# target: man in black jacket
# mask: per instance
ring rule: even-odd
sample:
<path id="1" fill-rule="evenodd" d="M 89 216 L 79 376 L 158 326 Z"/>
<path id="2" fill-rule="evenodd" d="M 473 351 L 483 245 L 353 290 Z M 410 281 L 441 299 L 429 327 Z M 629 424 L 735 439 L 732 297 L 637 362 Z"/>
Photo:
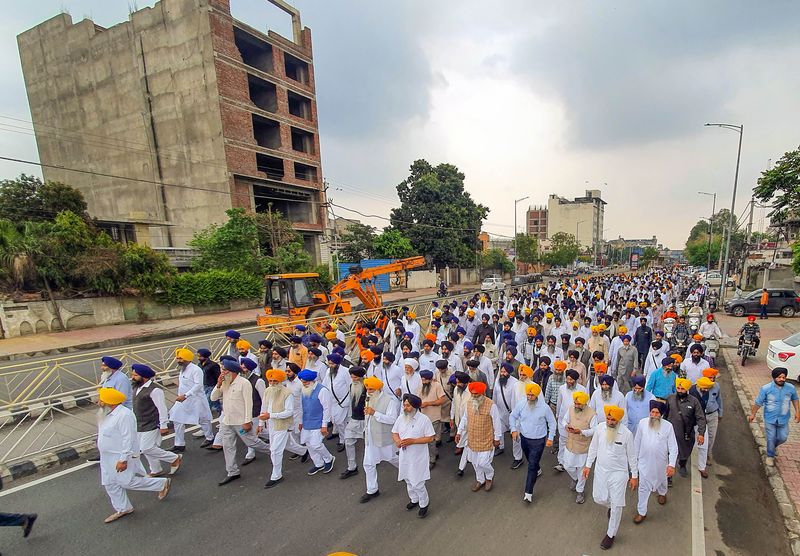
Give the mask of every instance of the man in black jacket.
<path id="1" fill-rule="evenodd" d="M 640 325 L 636 330 L 633 337 L 633 343 L 637 350 L 639 359 L 639 368 L 643 368 L 644 362 L 653 339 L 653 330 L 646 324 L 647 320 L 643 317 L 640 321 Z"/>
<path id="2" fill-rule="evenodd" d="M 205 395 L 209 401 L 211 410 L 221 412 L 221 401 L 210 401 L 210 394 L 216 386 L 220 372 L 220 368 L 219 364 L 211 359 L 211 351 L 206 348 L 201 348 L 197 350 L 198 361 L 199 365 L 203 371 L 203 384 Z"/>

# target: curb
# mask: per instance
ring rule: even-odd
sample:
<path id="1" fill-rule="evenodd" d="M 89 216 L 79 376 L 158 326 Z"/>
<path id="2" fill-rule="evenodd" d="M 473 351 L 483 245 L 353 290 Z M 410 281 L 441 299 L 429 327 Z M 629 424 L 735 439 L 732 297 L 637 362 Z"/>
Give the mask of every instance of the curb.
<path id="1" fill-rule="evenodd" d="M 38 455 L 31 459 L 18 462 L 10 466 L 0 465 L 0 476 L 5 484 L 10 484 L 20 479 L 34 475 L 44 470 L 63 465 L 73 462 L 93 453 L 96 455 L 97 451 L 95 441 L 87 441 L 68 448 L 63 448 L 59 450 Z"/>
<path id="2" fill-rule="evenodd" d="M 776 500 L 783 516 L 783 522 L 792 551 L 795 556 L 800 556 L 800 521 L 797 510 L 792 502 L 788 489 L 777 467 L 768 467 L 765 462 L 766 454 L 766 442 L 762 414 L 759 413 L 755 421 L 748 424 L 759 450 L 762 460 L 762 464 Z M 723 348 L 721 352 L 728 368 L 736 370 L 730 374 L 739 402 L 744 412 L 745 416 L 749 415 L 752 407 L 752 402 L 748 397 L 738 373 L 738 367 L 729 357 Z"/>

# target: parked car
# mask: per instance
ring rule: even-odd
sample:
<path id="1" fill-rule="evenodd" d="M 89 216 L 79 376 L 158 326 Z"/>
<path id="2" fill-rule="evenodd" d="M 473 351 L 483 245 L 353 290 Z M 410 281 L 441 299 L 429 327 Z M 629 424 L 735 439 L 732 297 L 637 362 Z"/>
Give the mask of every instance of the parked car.
<path id="1" fill-rule="evenodd" d="M 519 286 L 527 284 L 529 282 L 528 277 L 528 275 L 522 274 L 518 275 L 515 275 L 512 279 L 512 283 L 511 281 L 512 286 Z"/>
<path id="2" fill-rule="evenodd" d="M 778 314 L 784 317 L 793 317 L 800 309 L 800 298 L 794 290 L 790 289 L 786 289 L 768 288 L 769 296 L 769 302 L 767 308 L 767 313 L 773 315 Z M 760 289 L 745 294 L 740 298 L 726 301 L 724 307 L 726 313 L 739 317 L 749 314 L 760 314 L 760 307 L 759 303 L 762 292 Z"/>
<path id="3" fill-rule="evenodd" d="M 721 285 L 722 280 L 722 276 L 720 272 L 715 271 L 711 271 L 706 274 L 700 274 L 700 282 L 706 282 L 713 287 L 717 287 Z"/>
<path id="4" fill-rule="evenodd" d="M 786 338 L 772 341 L 769 344 L 766 359 L 768 367 L 771 370 L 777 367 L 785 367 L 789 372 L 787 377 L 800 381 L 800 333 L 796 333 Z"/>
<path id="5" fill-rule="evenodd" d="M 542 274 L 538 273 L 535 273 L 527 275 L 528 281 L 528 283 L 533 284 L 534 284 L 538 283 L 542 281 Z"/>
<path id="6" fill-rule="evenodd" d="M 494 275 L 489 275 L 484 278 L 481 285 L 481 291 L 497 291 L 502 290 L 506 288 L 506 284 L 502 280 L 500 276 Z"/>

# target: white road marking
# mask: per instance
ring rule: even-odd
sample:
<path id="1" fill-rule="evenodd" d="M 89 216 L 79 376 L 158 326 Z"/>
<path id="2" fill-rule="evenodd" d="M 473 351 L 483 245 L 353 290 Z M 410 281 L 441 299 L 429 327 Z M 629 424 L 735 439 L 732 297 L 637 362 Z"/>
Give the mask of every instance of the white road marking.
<path id="1" fill-rule="evenodd" d="M 705 556 L 706 552 L 705 547 L 705 534 L 703 504 L 703 495 L 702 480 L 698 469 L 696 463 L 690 460 L 688 464 L 691 468 L 691 504 L 692 510 L 691 514 L 692 518 L 692 556 Z M 695 460 L 697 455 L 695 450 Z"/>

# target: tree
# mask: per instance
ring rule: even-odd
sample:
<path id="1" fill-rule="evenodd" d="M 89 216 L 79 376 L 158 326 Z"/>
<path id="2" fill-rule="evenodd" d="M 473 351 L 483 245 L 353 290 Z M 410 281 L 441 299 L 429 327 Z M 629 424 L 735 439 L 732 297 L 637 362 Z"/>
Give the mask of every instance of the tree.
<path id="1" fill-rule="evenodd" d="M 684 255 L 688 263 L 694 266 L 706 266 L 708 262 L 708 243 L 707 239 L 699 239 L 687 242 L 684 252 Z M 722 245 L 722 241 L 720 236 L 716 236 L 712 242 L 711 247 L 711 266 L 714 267 L 719 259 L 720 250 Z"/>
<path id="2" fill-rule="evenodd" d="M 192 266 L 197 270 L 221 269 L 226 270 L 242 270 L 254 274 L 265 274 L 264 261 L 261 256 L 259 248 L 259 231 L 254 215 L 246 213 L 242 208 L 233 208 L 226 211 L 229 220 L 224 224 L 220 226 L 213 224 L 198 232 L 188 244 L 200 253 L 193 261 Z"/>
<path id="3" fill-rule="evenodd" d="M 796 216 L 796 212 L 800 206 L 800 149 L 786 152 L 773 168 L 763 171 L 754 190 L 755 198 L 765 203 L 771 203 L 772 209 L 769 215 L 773 223 L 780 223 L 792 216 Z"/>
<path id="4" fill-rule="evenodd" d="M 488 208 L 474 201 L 464 187 L 464 176 L 455 165 L 443 163 L 434 167 L 425 160 L 416 160 L 410 167 L 409 176 L 396 187 L 401 206 L 391 210 L 391 227 L 400 231 L 408 238 L 416 252 L 430 256 L 434 264 L 441 266 L 452 265 L 471 266 L 475 258 L 481 224 L 489 212 Z"/>
<path id="5" fill-rule="evenodd" d="M 514 268 L 513 264 L 502 250 L 497 248 L 493 248 L 486 251 L 480 255 L 480 267 L 485 270 L 497 270 L 504 273 L 512 272 Z"/>
<path id="6" fill-rule="evenodd" d="M 43 182 L 38 177 L 22 174 L 17 179 L 0 181 L 0 218 L 9 220 L 13 222 L 53 220 L 59 212 L 68 211 L 84 219 L 88 219 L 87 206 L 82 193 L 72 187 L 59 182 Z"/>
<path id="7" fill-rule="evenodd" d="M 339 236 L 339 241 L 346 246 L 339 250 L 339 254 L 340 260 L 347 262 L 357 263 L 364 259 L 373 258 L 374 254 L 374 244 L 376 237 L 375 228 L 371 226 L 354 222 L 347 227 L 347 231 Z"/>
<path id="8" fill-rule="evenodd" d="M 536 237 L 527 234 L 517 233 L 515 241 L 516 260 L 522 263 L 529 264 L 533 264 L 537 262 L 539 258 L 538 249 L 538 243 Z"/>
<path id="9" fill-rule="evenodd" d="M 655 260 L 659 258 L 659 253 L 657 249 L 653 247 L 647 246 L 649 247 L 645 247 L 640 258 L 642 265 L 646 265 Z"/>
<path id="10" fill-rule="evenodd" d="M 792 245 L 793 257 L 792 268 L 795 275 L 800 275 L 800 240 Z"/>
<path id="11" fill-rule="evenodd" d="M 577 258 L 581 251 L 580 245 L 572 234 L 561 232 L 557 232 L 550 238 L 551 246 L 551 251 L 542 257 L 543 262 L 552 266 L 567 266 L 573 263 Z"/>
<path id="12" fill-rule="evenodd" d="M 373 249 L 375 256 L 379 258 L 400 259 L 413 256 L 415 252 L 410 240 L 406 237 L 399 230 L 387 229 L 380 234 L 376 236 L 373 241 Z"/>
<path id="13" fill-rule="evenodd" d="M 298 242 L 302 243 L 302 236 L 292 228 L 291 222 L 280 212 L 271 210 L 271 205 L 267 212 L 257 213 L 254 216 L 255 221 L 258 232 L 258 242 L 261 248 L 262 254 L 269 256 L 275 256 L 278 250 L 279 246 L 294 242 Z"/>

